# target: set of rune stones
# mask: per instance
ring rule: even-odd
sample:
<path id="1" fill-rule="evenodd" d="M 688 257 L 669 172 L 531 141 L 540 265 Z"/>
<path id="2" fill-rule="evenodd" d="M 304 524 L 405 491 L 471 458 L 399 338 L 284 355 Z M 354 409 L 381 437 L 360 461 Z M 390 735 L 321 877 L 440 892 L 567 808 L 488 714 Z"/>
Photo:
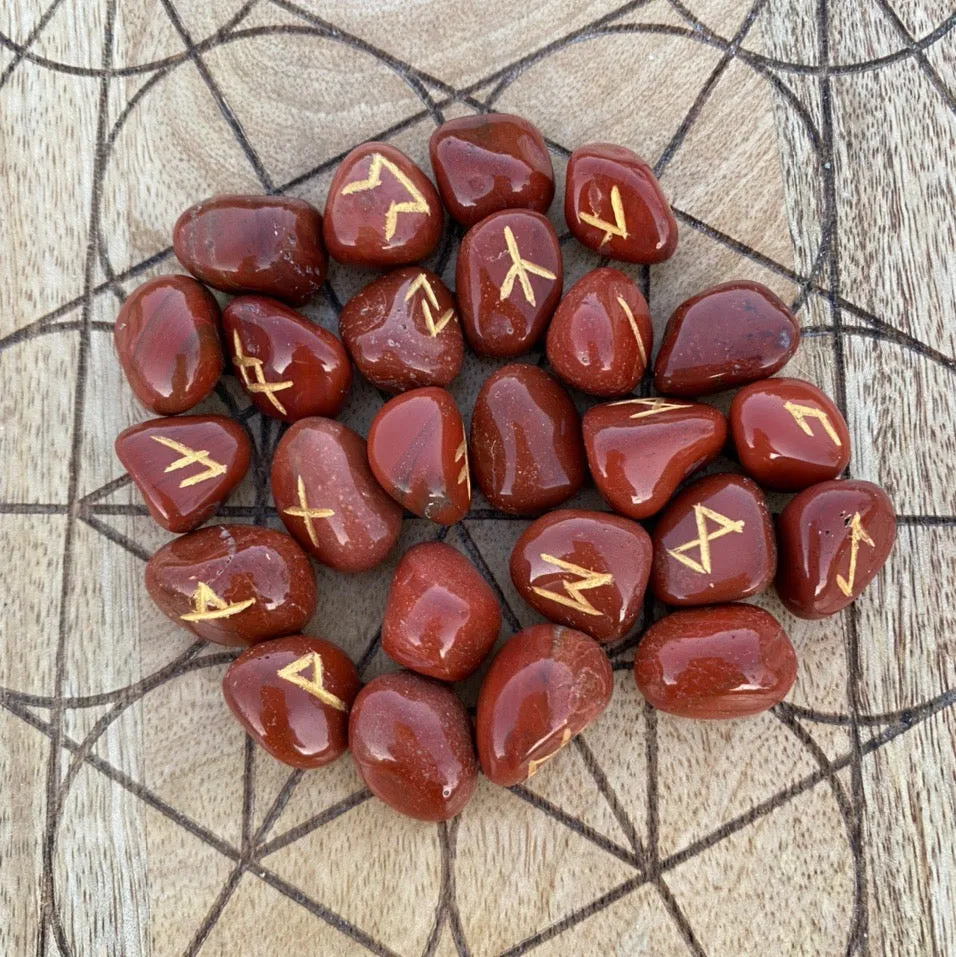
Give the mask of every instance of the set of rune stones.
<path id="1" fill-rule="evenodd" d="M 781 701 L 796 679 L 796 657 L 789 638 L 772 614 L 742 601 L 773 582 L 786 608 L 810 620 L 837 613 L 855 599 L 883 566 L 895 537 L 894 507 L 879 486 L 838 478 L 850 460 L 849 429 L 834 402 L 808 381 L 773 376 L 797 350 L 800 328 L 786 305 L 763 285 L 741 281 L 715 286 L 684 302 L 670 318 L 652 370 L 657 397 L 633 397 L 653 353 L 648 303 L 633 280 L 614 268 L 595 268 L 563 294 L 562 255 L 547 211 L 555 192 L 552 163 L 540 132 L 520 117 L 492 113 L 447 121 L 430 138 L 430 156 L 438 189 L 407 156 L 385 142 L 364 143 L 345 157 L 330 183 L 324 216 L 303 200 L 270 196 L 218 196 L 186 210 L 174 228 L 174 253 L 190 274 L 151 279 L 130 295 L 116 320 L 114 346 L 138 401 L 159 417 L 128 428 L 116 440 L 116 452 L 160 526 L 181 535 L 156 552 L 145 569 L 147 591 L 166 615 L 205 640 L 247 647 L 224 674 L 224 699 L 249 734 L 278 760 L 302 769 L 323 766 L 350 749 L 359 774 L 372 792 L 400 812 L 425 820 L 446 820 L 461 811 L 475 790 L 478 769 L 500 786 L 522 783 L 603 712 L 612 694 L 612 670 L 602 645 L 624 637 L 638 620 L 646 588 L 674 611 L 648 628 L 636 649 L 634 673 L 639 690 L 654 707 L 685 717 L 726 718 L 755 714 Z M 476 672 L 496 641 L 502 620 L 497 596 L 467 558 L 440 540 L 417 545 L 401 557 L 388 596 L 380 640 L 386 653 L 407 670 L 361 684 L 355 665 L 334 643 L 300 634 L 316 608 L 316 581 L 309 557 L 342 572 L 362 572 L 382 563 L 398 540 L 404 510 L 447 527 L 469 512 L 472 477 L 491 506 L 508 514 L 536 517 L 514 546 L 509 569 L 518 593 L 549 622 L 514 634 L 494 657 L 481 684 L 474 723 L 450 685 Z M 628 149 L 596 143 L 573 151 L 568 163 L 564 215 L 575 240 L 608 258 L 649 265 L 668 259 L 677 248 L 677 224 L 649 166 Z M 204 524 L 243 478 L 253 453 L 244 425 L 220 415 L 180 416 L 208 396 L 224 371 L 225 356 L 256 409 L 288 424 L 271 462 L 271 494 L 289 536 L 261 526 Z M 346 303 L 339 316 L 340 339 L 294 311 L 318 293 L 327 274 L 327 252 L 341 263 L 390 268 Z M 543 338 L 551 371 L 524 363 L 503 365 L 485 380 L 472 411 L 470 437 L 448 388 L 461 368 L 465 340 L 479 356 L 518 357 Z M 335 420 L 350 391 L 353 363 L 366 379 L 389 395 L 364 438 Z M 418 262 L 434 250 L 443 232 L 443 207 L 465 229 L 456 264 L 456 295 Z M 581 487 L 589 473 L 613 513 L 557 508 Z M 744 474 L 712 474 L 677 489 L 728 444 L 728 433 Z M 797 493 L 774 523 L 760 486 Z M 580 418 L 564 385 L 606 399 Z M 727 417 L 697 397 L 739 387 Z M 235 296 L 223 310 L 206 286 Z M 651 535 L 637 522 L 657 516 Z"/>

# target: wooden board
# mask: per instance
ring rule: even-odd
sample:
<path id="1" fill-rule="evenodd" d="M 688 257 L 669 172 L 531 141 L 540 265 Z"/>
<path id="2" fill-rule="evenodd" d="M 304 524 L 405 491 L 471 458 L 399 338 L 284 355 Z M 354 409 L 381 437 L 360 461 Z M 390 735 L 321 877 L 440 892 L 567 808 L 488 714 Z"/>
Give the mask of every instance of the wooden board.
<path id="1" fill-rule="evenodd" d="M 956 367 L 956 38 L 952 0 L 602 0 L 481 0 L 15 0 L 0 8 L 0 537 L 6 557 L 0 623 L 0 953 L 14 955 L 431 955 L 951 955 L 956 953 L 956 507 L 953 374 Z M 169 231 L 179 210 L 212 192 L 278 190 L 322 204 L 332 169 L 352 144 L 386 137 L 427 167 L 427 137 L 441 119 L 490 108 L 527 115 L 548 137 L 561 180 L 569 148 L 598 139 L 630 145 L 655 163 L 680 219 L 681 245 L 672 262 L 635 275 L 647 288 L 657 331 L 683 296 L 730 277 L 764 281 L 797 306 L 806 338 L 789 371 L 820 383 L 845 407 L 853 438 L 852 475 L 884 483 L 900 513 L 900 539 L 882 579 L 844 616 L 814 624 L 789 619 L 770 596 L 759 601 L 783 616 L 801 655 L 800 680 L 786 703 L 761 718 L 710 725 L 674 720 L 645 709 L 628 672 L 634 636 L 613 649 L 618 685 L 608 714 L 528 785 L 509 793 L 484 783 L 462 818 L 440 828 L 406 821 L 368 797 L 346 759 L 322 773 L 290 774 L 246 741 L 223 707 L 218 683 L 230 653 L 192 642 L 152 607 L 142 587 L 142 561 L 168 537 L 151 524 L 111 452 L 114 434 L 142 418 L 113 359 L 110 330 L 119 302 L 144 277 L 175 270 Z M 323 596 L 311 630 L 344 644 L 368 677 L 388 668 L 374 640 L 392 564 L 356 579 L 318 571 Z M 506 556 L 523 523 L 500 520 L 483 503 L 447 536 L 497 581 L 508 610 L 502 638 L 534 619 L 508 582 Z M 207 408 L 240 410 L 257 446 L 257 465 L 224 514 L 275 525 L 264 469 L 278 430 L 248 411 L 228 379 Z M 337 309 L 369 276 L 336 269 L 310 316 L 333 329 Z M 364 432 L 380 398 L 358 384 L 344 420 Z M 472 359 L 452 391 L 466 409 L 492 364 Z M 564 237 L 568 284 L 598 261 Z M 450 279 L 458 236 L 451 228 L 434 266 Z M 435 537 L 437 528 L 409 520 L 403 544 Z M 559 200 L 551 216 L 563 235 Z"/>

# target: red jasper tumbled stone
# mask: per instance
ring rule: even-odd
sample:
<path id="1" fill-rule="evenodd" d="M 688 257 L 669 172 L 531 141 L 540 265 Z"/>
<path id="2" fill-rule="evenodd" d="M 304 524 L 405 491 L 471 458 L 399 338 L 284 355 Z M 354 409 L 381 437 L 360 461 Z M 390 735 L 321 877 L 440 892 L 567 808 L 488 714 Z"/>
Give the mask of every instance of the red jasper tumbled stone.
<path id="1" fill-rule="evenodd" d="M 500 357 L 513 357 L 529 351 L 543 333 L 560 299 L 563 279 L 563 265 L 558 239 L 549 221 L 541 214 L 525 210 L 507 210 L 490 216 L 471 228 L 462 240 L 456 265 L 456 293 L 461 310 L 463 328 L 469 343 L 478 354 Z"/>
<path id="2" fill-rule="evenodd" d="M 774 378 L 746 386 L 735 396 L 730 409 L 730 429 L 741 465 L 747 473 L 768 488 L 784 491 L 797 491 L 813 484 L 837 477 L 848 465 L 850 457 L 850 438 L 846 422 L 834 402 L 812 383 L 793 378 Z"/>
<path id="3" fill-rule="evenodd" d="M 192 408 L 209 395 L 219 380 L 224 364 L 218 329 L 220 311 L 216 300 L 202 284 L 189 276 L 175 275 L 155 278 L 139 286 L 123 303 L 114 326 L 114 343 L 117 355 L 132 390 L 142 406 L 159 415 L 174 415 Z"/>
<path id="4" fill-rule="evenodd" d="M 403 265 L 425 258 L 437 245 L 442 229 L 441 201 L 435 188 L 422 171 L 401 151 L 384 142 L 369 142 L 356 147 L 342 160 L 330 184 L 324 213 L 323 232 L 326 247 L 331 256 L 342 263 L 381 266 Z"/>
<path id="5" fill-rule="evenodd" d="M 779 517 L 777 525 L 780 556 L 776 590 L 787 609 L 799 618 L 816 619 L 835 614 L 855 600 L 875 577 L 888 558 L 896 537 L 896 523 L 893 505 L 883 489 L 869 481 L 824 481 L 802 491 L 789 502 Z"/>
<path id="6" fill-rule="evenodd" d="M 441 197 L 451 216 L 464 226 L 469 227 L 495 212 L 505 209 L 524 208 L 545 212 L 552 201 L 555 189 L 553 169 L 549 153 L 540 132 L 526 120 L 514 115 L 487 113 L 456 118 L 446 121 L 432 135 L 430 141 L 430 157 Z"/>
<path id="7" fill-rule="evenodd" d="M 444 821 L 460 813 L 473 795 L 477 782 L 477 768 L 470 720 L 465 708 L 450 688 L 420 675 L 405 672 L 377 677 L 362 689 L 352 707 L 349 726 L 349 743 L 357 772 L 372 793 L 398 812 L 424 821 Z"/>
<path id="8" fill-rule="evenodd" d="M 606 655 L 594 639 L 578 631 L 560 626 L 543 624 L 530 627 L 514 635 L 495 656 L 480 688 L 476 719 L 476 742 L 482 770 L 492 782 L 507 787 L 521 783 L 533 775 L 565 745 L 600 716 L 609 703 L 613 689 L 612 669 Z"/>
<path id="9" fill-rule="evenodd" d="M 583 631 L 600 642 L 610 642 L 622 637 L 632 628 L 638 617 L 651 568 L 651 541 L 646 531 L 636 523 L 616 515 L 593 511 L 567 509 L 552 512 L 538 519 L 527 528 L 515 544 L 510 561 L 511 578 L 517 590 L 534 609 L 551 620 Z"/>
<path id="10" fill-rule="evenodd" d="M 754 282 L 736 281 L 712 287 L 682 303 L 669 319 L 655 364 L 655 388 L 662 394 L 691 397 L 715 393 L 771 376 L 791 358 L 799 343 L 799 325 L 789 309 L 769 288 Z"/>
<path id="11" fill-rule="evenodd" d="M 280 762 L 296 768 L 316 768 L 332 763 L 347 750 L 349 710 L 361 686 L 355 666 L 344 652 L 333 644 L 318 638 L 295 635 L 260 643 L 242 653 L 228 668 L 222 682 L 223 696 L 229 708 L 246 731 L 255 741 Z"/>
<path id="12" fill-rule="evenodd" d="M 382 649 L 394 660 L 411 670 L 445 681 L 462 681 L 479 666 L 496 640 L 501 624 L 500 606 L 492 590 L 473 565 L 453 547 L 442 542 L 426 542 L 410 548 L 401 559 L 394 575 L 388 596 L 381 633 Z"/>
<path id="13" fill-rule="evenodd" d="M 652 170 L 636 153 L 623 147 L 600 143 L 583 146 L 572 153 L 567 166 L 564 211 L 566 222 L 573 236 L 586 247 L 615 259 L 644 264 L 659 263 L 671 257 L 676 249 L 678 237 L 677 224 Z"/>
<path id="14" fill-rule="evenodd" d="M 639 691 L 654 708 L 679 716 L 701 719 L 741 718 L 768 710 L 784 698 L 794 683 L 797 671 L 796 655 L 789 638 L 777 620 L 763 609 L 744 604 L 730 604 L 676 612 L 655 623 L 642 637 L 634 660 L 634 674 Z"/>
<path id="15" fill-rule="evenodd" d="M 347 398 L 352 379 L 351 364 L 343 346 L 332 333 L 310 322 L 281 302 L 261 296 L 243 296 L 235 299 L 224 309 L 222 320 L 225 340 L 235 374 L 257 409 L 264 414 L 289 422 L 313 415 L 333 417 L 340 412 Z"/>
<path id="16" fill-rule="evenodd" d="M 180 216 L 173 230 L 173 245 L 176 256 L 189 272 L 214 288 L 230 293 L 256 293 L 280 299 L 292 305 L 303 305 L 319 291 L 326 275 L 327 258 L 322 241 L 322 222 L 320 213 L 305 201 L 289 197 L 246 195 L 219 195 L 194 205 Z"/>
<path id="17" fill-rule="evenodd" d="M 316 585 L 313 569 L 306 555 L 289 536 L 270 529 L 246 525 L 223 525 L 203 528 L 169 542 L 153 555 L 146 567 L 145 584 L 151 598 L 169 618 L 204 639 L 231 646 L 248 646 L 267 639 L 299 632 L 315 611 Z"/>

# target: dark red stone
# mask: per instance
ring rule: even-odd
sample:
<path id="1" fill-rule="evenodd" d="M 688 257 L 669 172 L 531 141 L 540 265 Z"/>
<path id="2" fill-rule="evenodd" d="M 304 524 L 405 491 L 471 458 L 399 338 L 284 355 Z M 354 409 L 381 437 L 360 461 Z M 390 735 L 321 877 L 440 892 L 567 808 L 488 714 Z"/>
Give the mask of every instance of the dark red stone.
<path id="1" fill-rule="evenodd" d="M 621 638 L 633 627 L 641 611 L 644 594 L 651 568 L 651 541 L 646 531 L 638 524 L 622 517 L 600 512 L 568 509 L 551 512 L 532 523 L 519 538 L 511 554 L 510 573 L 516 589 L 533 608 L 552 621 L 575 628 L 604 643 Z"/>
<path id="2" fill-rule="evenodd" d="M 302 547 L 320 562 L 343 572 L 367 571 L 383 561 L 396 542 L 401 531 L 402 509 L 378 485 L 368 465 L 365 440 L 346 426 L 330 419 L 314 417 L 295 422 L 278 443 L 273 460 L 271 478 L 272 494 L 281 519 Z"/>
<path id="3" fill-rule="evenodd" d="M 195 406 L 212 392 L 223 370 L 224 361 L 218 333 L 219 307 L 213 296 L 192 277 L 176 275 L 155 278 L 139 286 L 123 303 L 114 325 L 114 343 L 118 358 L 133 392 L 143 406 L 158 415 L 176 415 Z"/>
<path id="4" fill-rule="evenodd" d="M 302 305 L 318 292 L 326 276 L 327 258 L 322 241 L 322 222 L 320 213 L 305 201 L 289 197 L 246 195 L 219 195 L 194 205 L 180 216 L 172 232 L 175 255 L 188 271 L 207 284 L 228 293 L 256 293 L 280 299 L 292 305 Z"/>
<path id="5" fill-rule="evenodd" d="M 789 502 L 778 519 L 779 568 L 776 580 L 776 590 L 787 609 L 799 618 L 816 619 L 836 614 L 857 598 L 885 564 L 896 538 L 896 523 L 893 505 L 883 489 L 869 481 L 824 481 L 802 491 Z"/>
<path id="6" fill-rule="evenodd" d="M 440 821 L 450 819 L 462 811 L 473 795 L 477 782 L 477 768 L 470 720 L 464 707 L 450 688 L 420 675 L 405 672 L 375 677 L 358 695 L 350 715 L 349 742 L 357 772 L 372 793 L 398 812 L 419 820 Z"/>
<path id="7" fill-rule="evenodd" d="M 154 520 L 169 531 L 180 533 L 193 530 L 210 518 L 247 473 L 251 454 L 251 444 L 241 425 L 224 416 L 210 415 L 154 419 L 126 429 L 114 440 L 116 454 L 140 492 Z"/>
<path id="8" fill-rule="evenodd" d="M 565 745 L 599 717 L 609 703 L 613 689 L 612 668 L 601 647 L 590 637 L 578 631 L 554 625 L 535 625 L 514 635 L 495 656 L 480 688 L 476 721 L 476 742 L 482 770 L 493 783 L 507 787 L 521 783 L 533 775 Z"/>
<path id="9" fill-rule="evenodd" d="M 331 643 L 318 638 L 295 635 L 260 643 L 244 652 L 227 668 L 222 684 L 224 698 L 231 711 L 249 735 L 262 747 L 280 762 L 296 768 L 316 768 L 332 763 L 347 750 L 349 710 L 361 686 L 355 666 L 343 651 Z"/>
<path id="10" fill-rule="evenodd" d="M 634 669 L 637 686 L 648 702 L 659 710 L 680 716 L 701 719 L 741 718 L 768 710 L 784 698 L 794 683 L 797 671 L 797 661 L 791 641 L 775 618 L 762 609 L 747 604 L 732 604 L 675 612 L 655 623 L 642 637 L 635 656 Z"/>
<path id="11" fill-rule="evenodd" d="M 461 681 L 477 669 L 496 640 L 501 624 L 500 608 L 494 593 L 472 564 L 454 548 L 442 542 L 425 542 L 409 549 L 399 563 L 390 587 L 381 633 L 382 648 L 393 660 L 414 671 L 445 681 Z"/>

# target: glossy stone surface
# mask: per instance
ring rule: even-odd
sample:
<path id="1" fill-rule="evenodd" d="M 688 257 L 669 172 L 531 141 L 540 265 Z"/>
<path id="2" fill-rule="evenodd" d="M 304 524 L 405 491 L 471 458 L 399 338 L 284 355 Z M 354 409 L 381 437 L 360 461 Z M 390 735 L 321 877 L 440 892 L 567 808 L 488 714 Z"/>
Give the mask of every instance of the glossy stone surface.
<path id="1" fill-rule="evenodd" d="M 773 523 L 764 495 L 755 483 L 744 477 L 731 474 L 718 474 L 699 479 L 687 487 L 669 503 L 658 519 L 653 532 L 654 559 L 652 584 L 656 598 L 662 602 L 676 606 L 713 604 L 739 600 L 762 592 L 772 582 L 776 569 L 776 548 Z"/>
<path id="2" fill-rule="evenodd" d="M 331 256 L 342 263 L 385 267 L 412 263 L 429 255 L 438 243 L 442 230 L 442 207 L 437 191 L 425 174 L 401 151 L 384 142 L 369 142 L 356 147 L 342 160 L 330 184 L 324 213 L 323 234 L 326 247 Z"/>
<path id="3" fill-rule="evenodd" d="M 382 648 L 393 660 L 414 671 L 442 680 L 451 682 L 463 680 L 479 666 L 496 640 L 501 625 L 501 611 L 494 593 L 470 561 L 454 548 L 442 542 L 426 542 L 410 548 L 399 562 L 389 591 L 381 633 Z"/>
<path id="4" fill-rule="evenodd" d="M 539 213 L 517 210 L 494 214 L 470 229 L 462 240 L 456 264 L 456 289 L 465 335 L 470 345 L 478 354 L 499 357 L 513 357 L 529 351 L 542 334 L 560 299 L 563 279 L 563 265 L 558 239 L 549 221 Z"/>
<path id="5" fill-rule="evenodd" d="M 230 494 L 247 473 L 251 455 L 251 444 L 241 424 L 223 416 L 210 415 L 154 419 L 126 429 L 116 438 L 114 446 L 117 456 L 137 487 L 155 521 L 167 530 L 178 533 L 189 531 L 204 523 Z"/>
<path id="6" fill-rule="evenodd" d="M 361 686 L 356 668 L 346 654 L 332 643 L 317 638 L 295 635 L 260 643 L 244 652 L 228 667 L 222 682 L 223 696 L 229 708 L 248 734 L 271 755 L 284 764 L 298 768 L 316 768 L 332 763 L 347 750 L 349 710 Z"/>
<path id="7" fill-rule="evenodd" d="M 570 289 L 558 306 L 548 329 L 546 347 L 548 360 L 556 374 L 566 383 L 582 391 L 599 396 L 616 396 L 630 393 L 643 376 L 652 349 L 653 333 L 648 305 L 637 286 L 620 271 L 607 267 L 588 272 Z"/>
<path id="8" fill-rule="evenodd" d="M 372 793 L 398 812 L 423 821 L 446 821 L 461 812 L 473 795 L 477 782 L 477 767 L 470 720 L 464 707 L 450 688 L 422 676 L 404 672 L 376 677 L 358 695 L 350 716 L 349 741 L 358 774 Z"/>
<path id="9" fill-rule="evenodd" d="M 676 612 L 655 623 L 642 637 L 635 656 L 634 671 L 638 688 L 647 701 L 659 710 L 680 716 L 701 719 L 740 718 L 766 711 L 784 698 L 794 683 L 797 671 L 796 655 L 789 638 L 777 620 L 767 612 L 751 605 L 731 604 Z"/>
<path id="10" fill-rule="evenodd" d="M 547 211 L 555 192 L 553 169 L 549 153 L 540 132 L 528 121 L 514 115 L 489 113 L 449 119 L 434 131 L 430 140 L 430 157 L 441 197 L 450 215 L 465 227 L 469 227 L 497 211 L 515 208 L 525 208 L 541 212 Z"/>
<path id="11" fill-rule="evenodd" d="M 438 276 L 426 270 L 411 267 L 394 271 L 372 282 L 346 303 L 339 316 L 339 331 L 352 358 L 363 377 L 379 388 L 392 393 L 423 386 L 448 386 L 460 371 L 464 352 L 463 338 L 454 297 Z"/>
<path id="12" fill-rule="evenodd" d="M 248 195 L 219 195 L 192 206 L 179 217 L 173 231 L 174 253 L 188 271 L 207 284 L 228 293 L 257 293 L 279 299 L 293 305 L 302 305 L 319 292 L 327 271 L 327 259 L 322 240 L 322 222 L 320 213 L 305 201 L 289 197 Z"/>
<path id="13" fill-rule="evenodd" d="M 654 387 L 662 394 L 689 397 L 711 394 L 769 377 L 784 366 L 798 348 L 800 333 L 798 323 L 784 302 L 765 286 L 755 282 L 737 281 L 715 286 L 702 292 L 681 304 L 669 318 L 655 365 Z"/>
<path id="14" fill-rule="evenodd" d="M 416 515 L 444 525 L 452 525 L 466 515 L 470 507 L 471 487 L 466 437 L 461 416 L 450 394 L 444 389 L 430 387 L 413 390 L 388 401 L 375 416 L 368 432 L 368 461 L 376 480 L 396 502 Z"/>
<path id="15" fill-rule="evenodd" d="M 509 639 L 493 660 L 480 689 L 476 716 L 476 740 L 481 769 L 492 782 L 507 787 L 523 782 L 533 775 L 565 745 L 600 716 L 609 703 L 613 689 L 612 669 L 604 652 L 593 639 L 579 631 L 554 625 L 541 624 L 525 629 Z"/>
<path id="16" fill-rule="evenodd" d="M 600 642 L 609 642 L 623 637 L 634 625 L 641 611 L 643 598 L 651 568 L 651 539 L 639 524 L 622 517 L 594 511 L 568 509 L 551 512 L 532 523 L 517 541 L 511 555 L 510 572 L 515 587 L 529 605 L 550 620 L 583 631 Z"/>
<path id="17" fill-rule="evenodd" d="M 473 410 L 469 446 L 473 475 L 483 494 L 495 508 L 514 514 L 533 514 L 557 506 L 579 489 L 585 479 L 585 464 L 579 417 L 568 394 L 550 375 L 535 366 L 512 364 L 501 368 L 486 379 L 477 397 Z"/>
<path id="18" fill-rule="evenodd" d="M 678 237 L 677 224 L 651 168 L 634 151 L 618 146 L 597 143 L 574 149 L 567 166 L 564 211 L 566 221 L 573 236 L 585 246 L 614 259 L 643 264 L 659 263 L 671 257 L 676 249 Z"/>
<path id="19" fill-rule="evenodd" d="M 327 418 L 313 417 L 294 423 L 278 443 L 273 459 L 271 477 L 272 494 L 280 517 L 293 537 L 319 562 L 344 572 L 366 571 L 382 562 L 397 540 L 401 530 L 402 510 L 378 485 L 368 465 L 365 440 L 346 426 Z"/>
<path id="20" fill-rule="evenodd" d="M 141 285 L 126 298 L 114 324 L 114 346 L 125 375 L 135 396 L 144 407 L 159 415 L 174 415 L 192 408 L 210 394 L 222 373 L 224 364 L 218 329 L 219 306 L 209 291 L 192 277 L 176 275 L 155 278 Z"/>
<path id="21" fill-rule="evenodd" d="M 777 527 L 780 556 L 776 590 L 787 609 L 799 618 L 816 619 L 835 614 L 855 600 L 878 573 L 888 558 L 896 537 L 896 523 L 893 505 L 883 489 L 869 481 L 825 481 L 802 491 L 789 502 L 778 519 Z"/>
<path id="22" fill-rule="evenodd" d="M 850 437 L 846 422 L 834 402 L 813 384 L 799 379 L 775 378 L 745 386 L 735 397 L 730 409 L 730 430 L 740 462 L 746 472 L 767 488 L 784 491 L 797 491 L 813 484 L 837 477 L 848 465 L 850 457 Z"/>
<path id="23" fill-rule="evenodd" d="M 220 525 L 201 529 L 172 541 L 158 550 L 146 565 L 145 582 L 150 597 L 169 618 L 204 639 L 231 646 L 248 646 L 267 639 L 299 632 L 315 611 L 316 587 L 313 569 L 304 553 L 289 536 L 270 529 L 247 525 Z"/>
<path id="24" fill-rule="evenodd" d="M 646 518 L 660 510 L 685 478 L 714 459 L 723 448 L 728 428 L 724 416 L 709 406 L 656 398 L 625 400 L 593 407 L 584 416 L 582 426 L 588 464 L 598 490 L 613 509 L 632 518 Z"/>
<path id="25" fill-rule="evenodd" d="M 333 417 L 340 412 L 348 396 L 352 378 L 351 364 L 344 347 L 332 333 L 310 322 L 290 308 L 275 300 L 260 296 L 243 296 L 232 300 L 223 312 L 223 330 L 234 373 L 253 403 L 263 414 L 289 422 L 313 415 Z"/>

